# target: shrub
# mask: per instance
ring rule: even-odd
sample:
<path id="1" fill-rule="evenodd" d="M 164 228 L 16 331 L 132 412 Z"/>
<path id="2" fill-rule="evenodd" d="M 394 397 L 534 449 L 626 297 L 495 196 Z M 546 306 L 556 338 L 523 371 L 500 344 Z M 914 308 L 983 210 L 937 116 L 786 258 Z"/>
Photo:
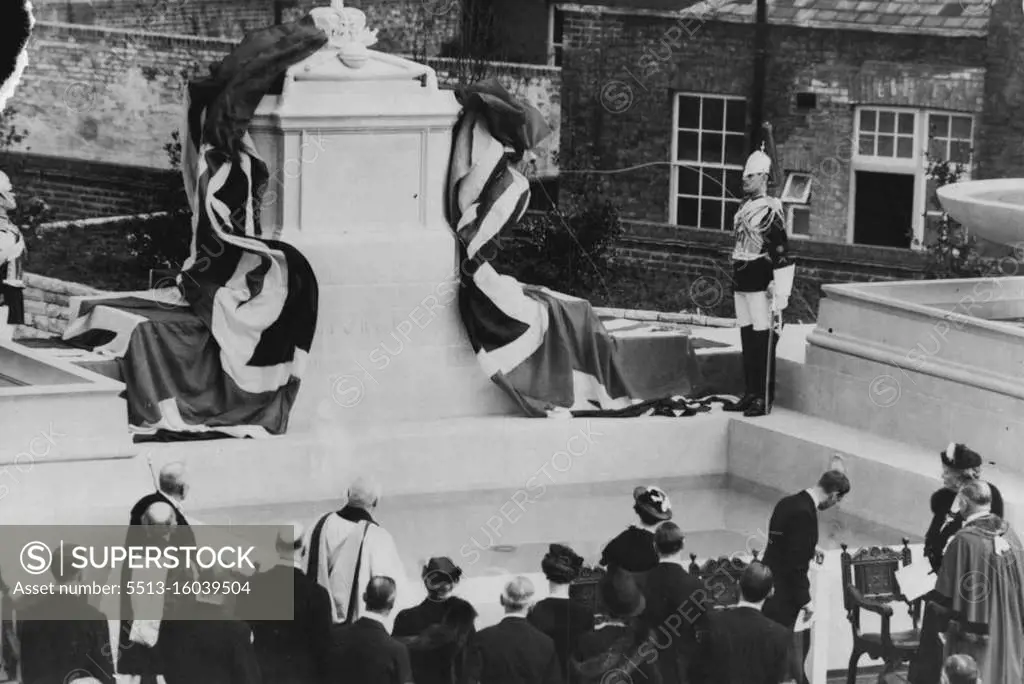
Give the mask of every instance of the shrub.
<path id="1" fill-rule="evenodd" d="M 516 238 L 500 251 L 494 260 L 494 266 L 499 272 L 513 276 L 525 284 L 544 286 L 562 293 L 589 299 L 596 293 L 607 290 L 606 281 L 611 275 L 615 264 L 614 245 L 623 233 L 619 212 L 611 202 L 593 194 L 585 195 L 575 194 L 569 196 L 565 206 L 541 213 L 527 215 L 516 231 Z"/>
<path id="2" fill-rule="evenodd" d="M 983 257 L 976 237 L 970 234 L 968 230 L 944 212 L 936 219 L 925 214 L 926 225 L 932 220 L 930 232 L 934 234 L 934 238 L 924 246 L 929 258 L 925 270 L 925 277 L 931 279 L 967 278 L 984 276 L 993 272 L 994 266 L 992 261 Z M 935 189 L 948 184 L 959 182 L 967 170 L 965 163 L 936 159 L 928 157 L 926 176 L 935 181 Z M 928 198 L 928 204 L 939 206 L 937 193 Z"/>

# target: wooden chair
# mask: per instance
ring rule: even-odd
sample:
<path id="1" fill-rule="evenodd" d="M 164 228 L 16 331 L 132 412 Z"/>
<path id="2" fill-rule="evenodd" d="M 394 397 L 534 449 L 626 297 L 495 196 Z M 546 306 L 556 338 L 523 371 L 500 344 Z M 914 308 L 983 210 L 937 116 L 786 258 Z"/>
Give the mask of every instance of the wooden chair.
<path id="1" fill-rule="evenodd" d="M 690 553 L 689 573 L 702 581 L 709 594 L 712 609 L 719 610 L 737 604 L 741 598 L 739 583 L 741 577 L 749 564 L 745 561 L 737 557 L 720 557 L 716 559 L 710 559 L 701 566 L 696 563 L 696 554 Z M 757 561 L 758 551 L 753 551 L 753 560 Z"/>
<path id="2" fill-rule="evenodd" d="M 599 583 L 606 571 L 600 567 L 594 567 L 584 566 L 581 570 L 580 574 L 570 585 L 570 600 L 586 607 L 593 613 L 596 621 L 604 620 L 606 615 L 601 594 L 598 590 Z"/>
<path id="3" fill-rule="evenodd" d="M 903 551 L 885 547 L 864 548 L 851 555 L 846 544 L 842 544 L 841 566 L 844 591 L 844 604 L 853 634 L 853 648 L 848 666 L 847 684 L 855 684 L 859 660 L 866 654 L 871 658 L 883 660 L 884 666 L 878 678 L 879 682 L 889 681 L 885 678 L 904 663 L 911 661 L 919 648 L 920 640 L 919 622 L 921 601 L 909 602 L 901 592 L 895 575 L 898 569 L 911 563 L 911 554 L 908 539 L 903 539 Z M 910 631 L 891 632 L 890 623 L 893 612 L 892 603 L 903 602 L 908 606 L 913 625 Z M 860 617 L 861 609 L 880 615 L 882 629 L 876 633 L 865 633 L 861 631 Z"/>

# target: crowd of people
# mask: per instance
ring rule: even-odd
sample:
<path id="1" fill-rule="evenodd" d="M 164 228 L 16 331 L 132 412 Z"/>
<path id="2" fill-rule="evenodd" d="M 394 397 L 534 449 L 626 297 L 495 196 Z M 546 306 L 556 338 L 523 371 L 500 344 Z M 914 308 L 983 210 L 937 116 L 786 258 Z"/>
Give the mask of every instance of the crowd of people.
<path id="1" fill-rule="evenodd" d="M 410 591 L 393 536 L 374 518 L 382 490 L 372 479 L 359 478 L 349 486 L 344 507 L 277 539 L 277 562 L 262 565 L 251 580 L 255 597 L 261 588 L 291 583 L 294 594 L 294 619 L 240 621 L 225 605 L 224 595 L 195 595 L 189 620 L 133 619 L 131 602 L 123 601 L 119 634 L 112 644 L 106 616 L 80 596 L 47 597 L 18 611 L 18 646 L 23 684 L 114 683 L 116 674 L 138 684 L 284 684 L 288 683 L 417 684 L 804 684 L 810 633 L 796 627 L 814 614 L 808 574 L 818 549 L 818 513 L 839 504 L 852 488 L 840 460 L 809 488 L 780 500 L 772 511 L 764 559 L 746 564 L 738 581 L 739 603 L 723 608 L 716 605 L 715 589 L 690 572 L 684 560 L 685 537 L 664 490 L 638 486 L 633 493 L 637 521 L 603 548 L 597 591 L 599 608 L 570 597 L 570 588 L 585 569 L 584 559 L 566 544 L 551 544 L 540 565 L 549 586 L 546 597 L 537 601 L 537 589 L 527 576 L 509 579 L 499 598 L 505 616 L 496 624 L 477 630 L 477 608 L 456 593 L 464 572 L 448 557 L 432 557 L 420 571 L 427 597 L 417 605 L 396 611 L 396 598 Z M 931 498 L 935 518 L 926 538 L 926 555 L 937 574 L 936 590 L 929 595 L 920 652 L 909 673 L 914 684 L 1020 684 L 1024 668 L 1021 545 L 1001 517 L 1000 491 L 980 479 L 980 456 L 963 445 L 951 445 L 942 455 L 945 487 Z M 130 513 L 130 536 L 160 529 L 184 542 L 196 539 L 183 505 L 188 489 L 182 465 L 172 463 L 160 472 L 158 491 L 141 498 Z M 985 595 L 966 596 L 960 579 L 965 571 L 986 578 Z M 74 620 L 32 620 L 57 599 Z M 55 569 L 55 582 L 71 584 L 82 580 L 76 570 Z M 134 577 L 125 569 L 123 583 Z"/>

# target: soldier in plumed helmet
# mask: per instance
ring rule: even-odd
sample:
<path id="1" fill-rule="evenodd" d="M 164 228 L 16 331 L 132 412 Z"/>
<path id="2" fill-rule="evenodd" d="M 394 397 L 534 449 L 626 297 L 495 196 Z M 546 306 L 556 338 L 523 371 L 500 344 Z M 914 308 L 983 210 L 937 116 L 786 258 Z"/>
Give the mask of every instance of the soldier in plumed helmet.
<path id="1" fill-rule="evenodd" d="M 745 394 L 737 403 L 726 406 L 725 410 L 743 412 L 745 416 L 761 416 L 769 412 L 774 398 L 775 354 L 777 330 L 781 325 L 781 312 L 787 307 L 793 284 L 795 267 L 790 260 L 782 203 L 767 193 L 768 179 L 772 169 L 771 159 L 762 149 L 752 153 L 746 163 L 743 174 L 743 190 L 745 197 L 734 218 L 735 244 L 732 255 L 735 310 L 741 335 L 745 384 Z"/>

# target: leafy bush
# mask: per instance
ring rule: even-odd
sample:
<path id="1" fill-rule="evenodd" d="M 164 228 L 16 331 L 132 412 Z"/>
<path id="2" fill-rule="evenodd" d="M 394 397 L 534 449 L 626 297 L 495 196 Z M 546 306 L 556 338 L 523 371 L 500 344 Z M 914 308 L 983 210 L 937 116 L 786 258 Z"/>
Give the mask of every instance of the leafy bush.
<path id="1" fill-rule="evenodd" d="M 558 292 L 589 299 L 596 293 L 607 290 L 606 280 L 611 277 L 615 264 L 614 245 L 623 233 L 619 212 L 614 204 L 595 195 L 578 195 L 571 195 L 563 208 L 556 208 L 543 213 L 527 215 L 516 232 L 516 238 L 505 245 L 492 262 L 498 271 L 515 277 L 523 283 L 547 287 Z"/>
<path id="2" fill-rule="evenodd" d="M 992 260 L 984 258 L 980 252 L 978 241 L 968 230 L 944 212 L 936 219 L 925 215 L 926 226 L 931 219 L 933 239 L 925 244 L 925 249 L 929 257 L 925 272 L 926 278 L 939 279 L 980 277 L 993 273 L 994 267 Z M 938 159 L 928 158 L 926 176 L 935 181 L 936 190 L 945 185 L 959 182 L 968 169 L 964 163 Z M 937 193 L 928 199 L 930 203 L 939 206 Z"/>
<path id="3" fill-rule="evenodd" d="M 146 270 L 157 270 L 178 271 L 189 255 L 192 233 L 190 212 L 186 210 L 177 210 L 162 216 L 156 216 L 134 220 L 128 223 L 125 232 L 128 250 L 137 261 L 140 267 Z"/>

